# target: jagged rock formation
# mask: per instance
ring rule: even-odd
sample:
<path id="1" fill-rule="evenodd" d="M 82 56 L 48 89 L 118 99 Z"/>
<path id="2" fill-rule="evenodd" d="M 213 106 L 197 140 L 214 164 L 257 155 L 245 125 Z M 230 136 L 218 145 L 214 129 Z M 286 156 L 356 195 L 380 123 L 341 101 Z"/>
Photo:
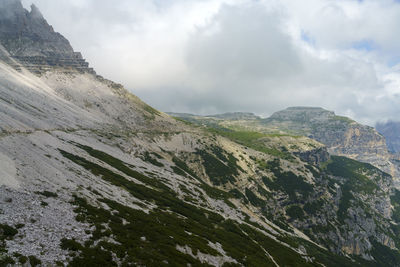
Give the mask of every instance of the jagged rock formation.
<path id="1" fill-rule="evenodd" d="M 384 137 L 385 135 L 387 145 L 389 150 L 394 153 L 400 153 L 400 123 L 398 122 L 393 121 L 389 121 L 385 123 L 377 123 L 376 128 Z"/>
<path id="2" fill-rule="evenodd" d="M 88 64 L 82 57 L 81 53 L 75 52 L 68 41 L 60 34 L 55 32 L 51 26 L 49 25 L 35 5 L 31 5 L 31 12 L 26 11 L 19 0 L 2 0 L 0 7 L 0 42 L 8 52 L 12 58 L 20 64 L 12 64 L 13 67 L 20 71 L 21 65 L 34 73 L 40 74 L 57 67 L 59 68 L 77 70 L 83 72 L 94 73 L 93 69 L 89 68 Z"/>

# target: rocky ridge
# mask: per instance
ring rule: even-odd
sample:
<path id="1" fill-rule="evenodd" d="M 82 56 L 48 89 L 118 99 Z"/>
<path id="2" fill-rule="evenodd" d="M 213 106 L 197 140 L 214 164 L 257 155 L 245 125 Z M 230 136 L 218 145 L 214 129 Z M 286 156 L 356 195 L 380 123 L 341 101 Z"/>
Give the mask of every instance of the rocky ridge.
<path id="1" fill-rule="evenodd" d="M 237 131 L 254 131 L 268 134 L 279 135 L 306 136 L 325 145 L 330 154 L 348 157 L 362 162 L 369 163 L 392 175 L 395 179 L 396 186 L 400 188 L 400 166 L 398 163 L 398 156 L 391 154 L 388 148 L 385 137 L 372 127 L 360 124 L 349 118 L 337 115 L 331 111 L 316 107 L 291 107 L 284 110 L 276 112 L 268 118 L 264 119 L 254 115 L 250 117 L 246 115 L 244 119 L 233 119 L 222 116 L 209 116 L 183 115 L 175 114 L 174 116 L 184 119 L 193 123 L 216 128 L 220 127 Z"/>
<path id="2" fill-rule="evenodd" d="M 57 68 L 63 68 L 65 72 L 69 69 L 77 70 L 84 72 L 94 73 L 94 71 L 84 59 L 80 52 L 75 52 L 68 41 L 60 34 L 54 31 L 52 27 L 48 24 L 39 10 L 35 5 L 32 5 L 30 11 L 25 10 L 19 0 L 3 0 L 0 4 L 0 41 L 9 54 L 12 60 L 19 62 L 11 64 L 15 69 L 20 70 L 22 66 L 32 72 L 38 74 L 44 73 L 45 71 Z"/>

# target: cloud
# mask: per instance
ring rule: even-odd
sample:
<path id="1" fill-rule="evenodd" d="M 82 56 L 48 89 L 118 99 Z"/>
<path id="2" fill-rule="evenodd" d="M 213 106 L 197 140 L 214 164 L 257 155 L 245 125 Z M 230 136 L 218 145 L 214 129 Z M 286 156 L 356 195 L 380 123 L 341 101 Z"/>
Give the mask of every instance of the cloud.
<path id="1" fill-rule="evenodd" d="M 322 0 L 293 1 L 289 0 L 164 0 L 143 1 L 121 0 L 117 1 L 99 0 L 23 0 L 25 5 L 33 1 L 53 26 L 68 38 L 76 50 L 82 51 L 99 73 L 124 85 L 150 104 L 162 110 L 205 114 L 232 111 L 251 111 L 265 116 L 285 107 L 294 105 L 321 106 L 370 124 L 383 119 L 396 119 L 399 109 L 400 63 L 400 38 L 394 34 L 400 24 L 400 3 L 390 0 L 342 0 L 338 1 Z"/>

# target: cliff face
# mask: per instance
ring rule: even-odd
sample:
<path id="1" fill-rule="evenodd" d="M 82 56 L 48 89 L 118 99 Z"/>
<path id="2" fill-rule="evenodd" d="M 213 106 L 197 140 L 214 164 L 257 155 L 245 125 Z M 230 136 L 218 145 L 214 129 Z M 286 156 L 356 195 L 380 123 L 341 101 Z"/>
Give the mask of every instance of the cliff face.
<path id="1" fill-rule="evenodd" d="M 334 112 L 328 111 L 321 108 L 297 107 L 293 107 L 282 111 L 277 112 L 267 119 L 263 120 L 263 124 L 268 128 L 279 131 L 289 132 L 293 134 L 304 135 L 316 140 L 326 145 L 330 154 L 345 156 L 364 162 L 369 163 L 396 177 L 400 176 L 395 167 L 391 161 L 392 157 L 388 150 L 384 136 L 379 133 L 372 127 L 360 124 L 346 117 L 337 116 Z"/>
<path id="2" fill-rule="evenodd" d="M 19 0 L 2 0 L 0 7 L 0 44 L 6 49 L 13 59 L 17 60 L 24 67 L 31 71 L 39 74 L 45 71 L 55 67 L 71 68 L 77 70 L 88 72 L 94 72 L 88 67 L 88 63 L 83 59 L 81 54 L 73 50 L 68 40 L 58 33 L 54 31 L 44 18 L 36 6 L 32 5 L 30 11 L 25 10 Z M 19 65 L 15 63 L 14 68 L 20 69 Z"/>

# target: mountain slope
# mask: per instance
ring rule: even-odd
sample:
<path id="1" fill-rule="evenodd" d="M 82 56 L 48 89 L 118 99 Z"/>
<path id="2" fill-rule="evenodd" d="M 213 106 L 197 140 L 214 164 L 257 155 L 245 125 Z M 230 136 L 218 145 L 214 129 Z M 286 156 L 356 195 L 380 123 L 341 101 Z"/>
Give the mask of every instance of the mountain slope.
<path id="1" fill-rule="evenodd" d="M 3 33 L 15 30 L 6 26 L 26 20 L 27 27 L 19 32 L 21 43 L 3 44 L 0 66 L 0 265 L 30 264 L 82 266 L 160 266 L 164 265 L 219 266 L 376 266 L 384 264 L 395 266 L 399 262 L 398 217 L 398 191 L 392 191 L 392 177 L 369 165 L 339 157 L 330 157 L 325 146 L 306 137 L 241 132 L 211 131 L 177 120 L 148 106 L 121 86 L 96 75 L 92 70 L 67 62 L 64 48 L 54 45 L 53 39 L 37 38 L 36 33 L 59 37 L 33 7 L 28 13 L 17 0 L 6 0 L 0 7 L 1 12 L 13 15 L 1 20 L 0 40 L 10 40 Z M 16 51 L 25 51 L 29 47 L 29 55 L 39 53 L 40 59 L 20 60 Z M 41 24 L 28 19 L 32 17 L 39 17 Z M 52 54 L 45 52 L 53 46 Z M 54 57 L 59 62 L 53 67 Z M 33 39 L 36 45 L 28 46 Z"/>
<path id="2" fill-rule="evenodd" d="M 264 133 L 270 135 L 281 135 L 306 136 L 319 142 L 325 145 L 330 153 L 334 155 L 345 156 L 362 162 L 369 163 L 392 175 L 395 179 L 396 186 L 400 188 L 400 166 L 398 163 L 397 157 L 389 152 L 384 136 L 379 133 L 372 127 L 360 124 L 349 118 L 335 115 L 335 113 L 321 108 L 305 107 L 292 107 L 275 113 L 268 118 L 264 119 L 254 115 L 250 116 L 245 112 L 243 117 L 238 114 L 234 117 L 227 115 L 198 116 L 187 114 L 170 114 L 173 116 L 182 118 L 193 123 L 214 128 L 228 129 L 238 131 L 254 131 Z"/>

